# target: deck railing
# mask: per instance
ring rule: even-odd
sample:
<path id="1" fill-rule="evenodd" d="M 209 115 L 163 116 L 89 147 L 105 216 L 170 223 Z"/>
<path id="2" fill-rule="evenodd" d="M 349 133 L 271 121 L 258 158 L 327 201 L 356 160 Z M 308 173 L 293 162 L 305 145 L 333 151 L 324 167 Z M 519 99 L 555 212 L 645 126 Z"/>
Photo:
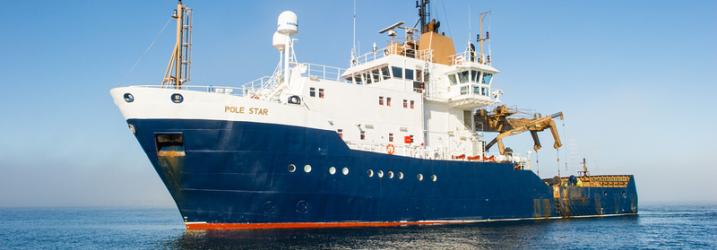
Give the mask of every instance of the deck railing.
<path id="1" fill-rule="evenodd" d="M 398 46 L 398 44 L 393 44 L 381 49 L 375 49 L 375 50 L 356 57 L 352 62 L 352 66 L 356 66 L 360 65 L 391 55 L 399 55 L 401 56 L 419 59 L 419 60 L 432 61 L 432 50 L 430 49 L 418 50 L 413 48 L 402 46 Z"/>

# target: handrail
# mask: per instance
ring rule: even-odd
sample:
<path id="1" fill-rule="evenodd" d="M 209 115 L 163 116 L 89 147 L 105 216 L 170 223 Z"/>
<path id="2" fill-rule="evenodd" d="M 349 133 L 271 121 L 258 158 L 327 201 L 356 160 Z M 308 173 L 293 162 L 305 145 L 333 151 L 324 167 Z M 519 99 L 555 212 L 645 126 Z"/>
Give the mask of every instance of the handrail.
<path id="1" fill-rule="evenodd" d="M 490 65 L 491 63 L 491 59 L 490 57 L 484 58 L 480 58 L 478 54 L 474 51 L 471 51 L 467 50 L 450 56 L 452 65 L 460 65 L 467 62 L 473 62 L 486 65 Z"/>
<path id="2" fill-rule="evenodd" d="M 431 62 L 432 60 L 432 49 L 427 49 L 419 50 L 397 44 L 392 44 L 381 49 L 377 49 L 375 50 L 361 55 L 352 60 L 352 66 L 356 66 L 365 64 L 372 61 L 385 57 L 389 55 L 397 55 L 414 58 Z"/>
<path id="3" fill-rule="evenodd" d="M 346 69 L 337 67 L 318 64 L 304 63 L 298 63 L 297 66 L 300 67 L 306 67 L 305 70 L 300 68 L 303 77 L 308 77 L 313 80 L 317 80 L 320 79 L 345 82 L 347 81 L 340 77 L 342 76 Z"/>

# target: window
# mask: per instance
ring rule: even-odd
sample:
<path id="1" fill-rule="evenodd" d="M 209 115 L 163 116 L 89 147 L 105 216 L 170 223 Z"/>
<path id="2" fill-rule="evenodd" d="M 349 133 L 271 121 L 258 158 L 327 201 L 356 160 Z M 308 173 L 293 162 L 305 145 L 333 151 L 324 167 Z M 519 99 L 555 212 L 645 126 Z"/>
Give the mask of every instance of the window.
<path id="1" fill-rule="evenodd" d="M 382 68 L 381 67 L 381 71 L 383 79 L 385 80 L 390 78 L 390 75 L 388 67 L 387 66 Z"/>
<path id="2" fill-rule="evenodd" d="M 460 89 L 460 93 L 461 95 L 465 95 L 468 94 L 469 89 L 468 86 L 461 86 Z"/>
<path id="3" fill-rule="evenodd" d="M 408 100 L 404 99 L 403 100 L 403 108 L 408 108 Z"/>
<path id="4" fill-rule="evenodd" d="M 324 98 L 325 94 L 324 96 L 324 89 L 320 88 L 319 91 L 319 98 Z"/>
<path id="5" fill-rule="evenodd" d="M 365 137 L 365 131 L 360 131 L 360 138 L 361 140 L 365 140 L 366 135 Z"/>
<path id="6" fill-rule="evenodd" d="M 386 106 L 391 106 L 391 97 L 386 97 Z"/>
<path id="7" fill-rule="evenodd" d="M 315 88 L 311 87 L 309 93 L 309 94 L 311 97 L 315 97 Z"/>
<path id="8" fill-rule="evenodd" d="M 481 94 L 481 87 L 478 85 L 473 85 L 473 93 L 476 94 Z"/>
<path id="9" fill-rule="evenodd" d="M 422 71 L 417 69 L 416 71 L 416 75 L 415 80 L 421 82 L 423 81 L 423 76 Z"/>
<path id="10" fill-rule="evenodd" d="M 410 103 L 410 109 L 414 109 L 414 102 L 415 104 L 414 100 L 411 100 Z"/>
<path id="11" fill-rule="evenodd" d="M 458 72 L 459 81 L 461 84 L 468 83 L 469 79 L 469 71 Z"/>
<path id="12" fill-rule="evenodd" d="M 389 137 L 388 138 L 389 142 L 393 142 L 394 141 L 394 137 L 393 133 L 389 133 Z"/>
<path id="13" fill-rule="evenodd" d="M 405 79 L 410 80 L 414 80 L 414 70 L 412 69 L 405 69 Z"/>
<path id="14" fill-rule="evenodd" d="M 356 74 L 355 76 L 354 74 L 354 79 L 355 83 L 359 85 L 363 84 L 362 81 L 361 75 L 360 74 Z"/>
<path id="15" fill-rule="evenodd" d="M 384 97 L 383 96 L 379 96 L 379 105 L 384 105 Z"/>
<path id="16" fill-rule="evenodd" d="M 370 75 L 370 73 L 366 72 L 364 73 L 362 73 L 363 79 L 365 79 L 366 84 L 370 84 L 373 83 L 372 79 Z"/>
<path id="17" fill-rule="evenodd" d="M 343 138 L 343 129 L 337 129 L 337 132 L 340 138 Z"/>
<path id="18" fill-rule="evenodd" d="M 456 79 L 456 75 L 455 74 L 451 74 L 449 75 L 448 76 L 449 80 L 451 85 L 456 85 L 457 83 Z"/>
<path id="19" fill-rule="evenodd" d="M 471 81 L 474 82 L 479 82 L 480 77 L 480 73 L 482 72 L 473 70 L 471 72 Z"/>
<path id="20" fill-rule="evenodd" d="M 403 78 L 403 68 L 392 66 L 392 74 L 394 78 Z"/>
<path id="21" fill-rule="evenodd" d="M 482 81 L 483 79 L 483 84 L 490 84 L 492 79 L 492 74 L 488 73 L 484 73 L 483 76 Z"/>
<path id="22" fill-rule="evenodd" d="M 379 69 L 375 69 L 371 71 L 372 78 L 374 83 L 378 82 L 379 80 L 380 82 L 380 74 Z"/>

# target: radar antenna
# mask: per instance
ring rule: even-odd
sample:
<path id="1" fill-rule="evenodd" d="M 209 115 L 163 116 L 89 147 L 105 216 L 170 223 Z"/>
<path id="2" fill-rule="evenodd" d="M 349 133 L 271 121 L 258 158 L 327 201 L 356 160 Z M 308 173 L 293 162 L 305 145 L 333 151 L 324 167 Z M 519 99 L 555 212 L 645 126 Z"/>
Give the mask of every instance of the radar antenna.
<path id="1" fill-rule="evenodd" d="M 183 5 L 182 1 L 179 0 L 177 6 L 172 15 L 172 18 L 176 19 L 177 26 L 175 47 L 165 72 L 162 82 L 162 86 L 174 85 L 175 88 L 180 89 L 183 84 L 190 81 L 191 49 L 192 44 L 191 40 L 192 24 L 192 10 Z"/>

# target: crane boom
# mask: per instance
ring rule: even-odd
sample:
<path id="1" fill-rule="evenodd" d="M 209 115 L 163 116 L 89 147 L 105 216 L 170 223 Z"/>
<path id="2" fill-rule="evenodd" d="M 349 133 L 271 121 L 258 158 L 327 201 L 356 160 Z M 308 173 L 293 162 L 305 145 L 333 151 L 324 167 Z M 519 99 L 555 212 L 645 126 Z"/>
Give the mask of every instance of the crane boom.
<path id="1" fill-rule="evenodd" d="M 482 109 L 477 112 L 475 118 L 477 124 L 482 125 L 484 131 L 491 132 L 498 132 L 499 134 L 491 141 L 486 146 L 486 151 L 497 144 L 501 155 L 505 155 L 505 146 L 502 140 L 506 137 L 517 135 L 529 131 L 534 142 L 534 150 L 538 151 L 542 147 L 539 140 L 538 133 L 543 131 L 549 128 L 554 140 L 553 148 L 557 149 L 563 146 L 562 145 L 554 119 L 558 118 L 562 120 L 564 119 L 562 111 L 548 116 L 541 117 L 537 115 L 533 118 L 508 118 L 517 112 L 503 105 L 496 107 L 494 111 L 490 113 Z"/>

